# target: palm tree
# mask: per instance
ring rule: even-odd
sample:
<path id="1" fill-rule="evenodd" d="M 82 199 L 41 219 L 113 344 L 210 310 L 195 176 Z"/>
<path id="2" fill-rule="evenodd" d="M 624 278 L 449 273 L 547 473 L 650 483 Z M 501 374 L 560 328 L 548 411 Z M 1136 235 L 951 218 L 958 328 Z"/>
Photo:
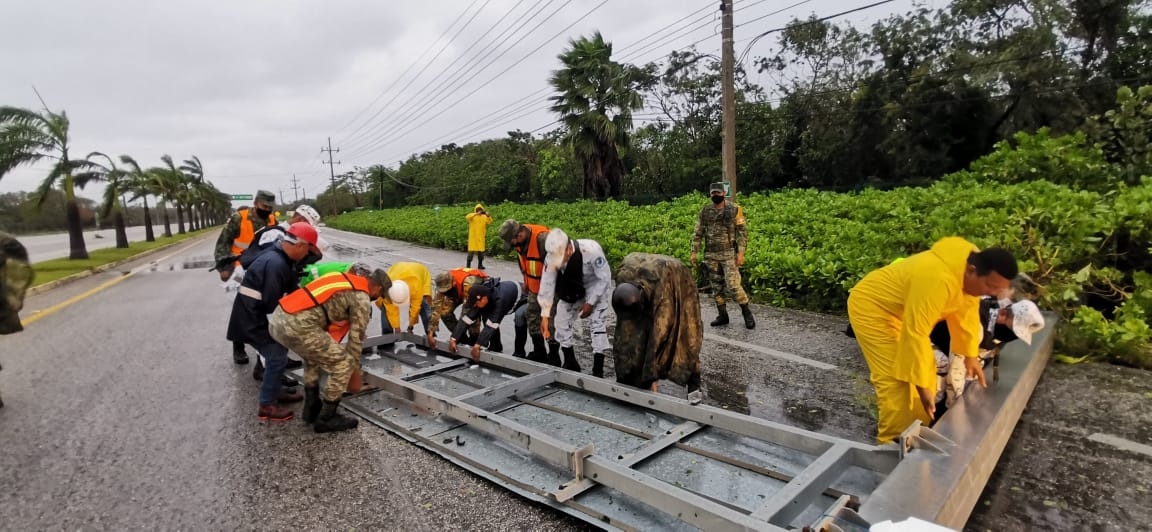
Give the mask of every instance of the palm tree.
<path id="1" fill-rule="evenodd" d="M 70 259 L 87 259 L 88 255 L 83 237 L 79 208 L 75 194 L 75 188 L 84 184 L 75 180 L 74 174 L 89 168 L 90 163 L 85 160 L 73 160 L 70 155 L 69 121 L 65 112 L 55 113 L 47 109 L 39 112 L 4 105 L 0 110 L 0 178 L 19 166 L 30 165 L 43 161 L 52 161 L 51 169 L 37 190 L 37 206 L 42 207 L 52 189 L 60 184 L 65 196 L 67 221 L 70 240 Z"/>
<path id="2" fill-rule="evenodd" d="M 171 194 L 168 199 L 172 200 L 176 207 L 179 234 L 185 234 L 186 232 L 184 221 L 184 208 L 189 200 L 188 195 L 188 177 L 176 167 L 170 155 L 165 154 L 160 158 L 165 164 L 165 170 L 169 173 L 173 189 Z"/>
<path id="3" fill-rule="evenodd" d="M 127 167 L 128 183 L 126 191 L 132 193 L 131 202 L 143 198 L 144 221 L 146 236 L 146 242 L 154 242 L 155 238 L 147 196 L 155 194 L 155 189 L 152 175 L 142 169 L 134 158 L 124 154 L 120 158 L 122 163 Z"/>
<path id="4" fill-rule="evenodd" d="M 168 203 L 175 203 L 174 197 L 179 194 L 182 188 L 177 179 L 167 168 L 161 167 L 152 167 L 147 170 L 151 181 L 153 194 L 157 196 L 158 200 L 158 207 L 162 212 L 162 221 L 164 225 L 164 237 L 171 237 L 172 233 L 169 213 L 168 208 Z"/>
<path id="5" fill-rule="evenodd" d="M 114 222 L 117 248 L 128 248 L 129 244 L 126 232 L 123 208 L 121 204 L 121 195 L 128 190 L 130 182 L 129 172 L 118 168 L 113 160 L 105 154 L 100 152 L 92 152 L 85 158 L 91 163 L 91 167 L 86 171 L 75 176 L 76 180 L 81 182 L 102 181 L 106 183 L 104 194 L 104 202 L 98 216 L 101 220 L 112 214 Z M 92 160 L 96 158 L 102 158 L 108 161 L 106 165 Z"/>
<path id="6" fill-rule="evenodd" d="M 558 114 L 567 131 L 565 140 L 572 148 L 575 156 L 582 164 L 584 176 L 584 196 L 594 195 L 599 200 L 620 195 L 624 169 L 622 157 L 629 147 L 629 133 L 632 128 L 632 111 L 643 107 L 642 99 L 636 87 L 641 77 L 639 70 L 629 65 L 622 65 L 611 60 L 612 46 L 597 31 L 593 36 L 570 40 L 568 49 L 558 56 L 564 68 L 554 71 L 549 83 L 560 93 L 550 98 L 554 103 L 550 109 Z"/>
<path id="7" fill-rule="evenodd" d="M 190 221 L 194 230 L 204 227 L 204 215 L 203 210 L 204 198 L 203 196 L 204 190 L 203 186 L 205 182 L 203 165 L 197 156 L 193 155 L 190 159 L 185 159 L 178 169 L 187 177 L 196 198 L 195 205 L 190 205 L 189 208 Z"/>

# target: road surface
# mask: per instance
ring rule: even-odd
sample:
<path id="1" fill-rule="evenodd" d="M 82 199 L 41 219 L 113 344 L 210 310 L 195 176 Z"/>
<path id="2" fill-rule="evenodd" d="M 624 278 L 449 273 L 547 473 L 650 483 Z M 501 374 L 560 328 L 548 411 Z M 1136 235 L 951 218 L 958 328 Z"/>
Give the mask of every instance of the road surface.
<path id="1" fill-rule="evenodd" d="M 0 387 L 6 406 L 0 410 L 0 524 L 7 530 L 86 529 L 585 530 L 581 522 L 522 499 L 366 422 L 349 433 L 315 435 L 299 420 L 281 424 L 257 421 L 257 390 L 248 366 L 234 366 L 224 332 L 231 301 L 206 265 L 185 269 L 183 265 L 209 259 L 214 238 L 205 235 L 152 258 L 29 298 L 23 316 L 28 330 L 0 338 Z M 1026 412 L 1019 430 L 973 519 L 973 530 L 1032 529 L 1142 528 L 1152 519 L 1146 503 L 1152 477 L 1152 459 L 1088 440 L 1084 427 L 1137 441 L 1148 438 L 1151 385 L 1119 370 L 1125 395 L 1117 396 L 1117 380 L 1098 384 L 1065 368 L 1045 377 L 1038 388 L 1042 409 Z M 866 373 L 854 343 L 840 333 L 845 323 L 840 318 L 754 307 L 760 326 L 753 332 L 737 326 L 709 329 L 702 356 L 707 403 L 860 441 L 869 441 L 876 428 L 868 409 Z M 324 233 L 342 257 L 384 265 L 400 260 L 419 260 L 435 271 L 462 265 L 466 255 L 326 229 Z M 519 278 L 513 263 L 487 259 L 490 275 Z M 1105 397 L 1109 401 L 1087 409 L 1080 402 Z M 1120 407 L 1123 427 L 1107 423 Z M 588 345 L 578 346 L 585 365 L 590 364 Z M 705 322 L 712 320 L 714 309 L 705 301 Z M 505 331 L 505 346 L 511 347 L 511 331 Z M 679 393 L 673 385 L 661 391 Z"/>
<path id="2" fill-rule="evenodd" d="M 70 253 L 70 245 L 68 232 L 29 236 L 20 236 L 19 240 L 28 249 L 30 260 L 34 263 L 59 258 L 67 258 Z M 87 251 L 98 249 L 114 247 L 116 243 L 114 227 L 98 230 L 89 230 L 83 232 Z M 145 226 L 135 226 L 125 229 L 129 242 L 145 241 Z M 153 227 L 157 236 L 162 234 L 163 226 Z M 98 234 L 103 238 L 97 238 Z"/>

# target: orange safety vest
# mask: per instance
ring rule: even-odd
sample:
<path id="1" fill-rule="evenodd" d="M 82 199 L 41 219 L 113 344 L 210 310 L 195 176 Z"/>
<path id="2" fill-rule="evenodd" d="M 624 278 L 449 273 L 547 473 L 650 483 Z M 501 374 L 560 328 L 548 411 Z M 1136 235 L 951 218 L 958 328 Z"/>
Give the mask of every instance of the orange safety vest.
<path id="1" fill-rule="evenodd" d="M 244 208 L 239 211 L 240 219 L 240 235 L 233 241 L 232 250 L 233 255 L 239 255 L 250 246 L 254 237 L 256 231 L 250 216 L 251 209 Z M 267 225 L 269 227 L 276 225 L 276 218 L 274 214 L 270 214 Z"/>
<path id="2" fill-rule="evenodd" d="M 544 265 L 545 252 L 538 245 L 538 238 L 540 234 L 548 231 L 548 227 L 532 224 L 523 224 L 523 227 L 529 228 L 531 232 L 527 246 L 527 253 L 518 252 L 520 269 L 524 275 L 526 288 L 530 293 L 538 294 Z"/>
<path id="3" fill-rule="evenodd" d="M 477 269 L 462 267 L 449 270 L 449 274 L 451 275 L 454 288 L 459 298 L 463 299 L 467 297 L 463 289 L 463 283 L 466 278 L 470 276 L 476 276 L 484 279 L 488 278 L 488 275 L 482 271 Z"/>
<path id="4" fill-rule="evenodd" d="M 295 314 L 305 310 L 317 307 L 328 301 L 334 294 L 347 290 L 357 290 L 368 293 L 368 279 L 356 275 L 336 272 L 322 276 L 303 287 L 292 292 L 280 299 L 279 305 L 286 313 Z"/>

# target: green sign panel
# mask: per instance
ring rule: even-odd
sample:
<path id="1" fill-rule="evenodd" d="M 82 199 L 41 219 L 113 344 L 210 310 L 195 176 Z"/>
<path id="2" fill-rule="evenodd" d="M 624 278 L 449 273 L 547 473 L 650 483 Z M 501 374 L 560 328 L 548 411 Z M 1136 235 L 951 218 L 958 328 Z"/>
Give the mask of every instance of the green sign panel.
<path id="1" fill-rule="evenodd" d="M 722 181 L 725 191 L 725 196 L 729 198 L 733 197 L 732 196 L 731 191 L 731 182 L 729 181 Z"/>
<path id="2" fill-rule="evenodd" d="M 231 200 L 235 201 L 242 200 L 253 200 L 253 194 L 231 194 Z"/>

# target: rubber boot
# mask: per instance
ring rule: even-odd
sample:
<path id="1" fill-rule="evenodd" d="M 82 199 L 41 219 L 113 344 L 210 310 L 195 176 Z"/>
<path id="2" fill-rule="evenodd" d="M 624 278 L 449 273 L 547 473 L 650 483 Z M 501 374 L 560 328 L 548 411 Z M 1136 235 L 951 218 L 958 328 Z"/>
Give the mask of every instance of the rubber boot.
<path id="1" fill-rule="evenodd" d="M 468 253 L 467 256 L 466 262 L 466 266 L 467 268 L 471 268 L 472 261 L 473 257 L 473 253 Z"/>
<path id="2" fill-rule="evenodd" d="M 560 352 L 560 347 L 558 343 L 553 342 L 549 343 L 547 357 L 544 363 L 557 367 L 561 367 Z"/>
<path id="3" fill-rule="evenodd" d="M 562 368 L 568 370 L 576 372 L 580 372 L 581 368 L 574 354 L 574 347 L 561 347 L 564 357 Z"/>
<path id="4" fill-rule="evenodd" d="M 525 348 L 528 334 L 526 329 L 520 329 L 515 329 L 514 348 L 512 355 L 518 358 L 525 358 L 526 356 Z"/>
<path id="5" fill-rule="evenodd" d="M 528 360 L 540 363 L 547 363 L 547 346 L 543 336 L 537 333 L 530 335 L 533 346 L 533 351 L 528 356 Z"/>
<path id="6" fill-rule="evenodd" d="M 729 323 L 729 317 L 726 309 L 726 305 L 717 305 L 718 315 L 716 319 L 709 323 L 712 327 L 726 325 Z"/>
<path id="7" fill-rule="evenodd" d="M 339 414 L 337 410 L 341 400 L 332 401 L 322 400 L 322 406 L 313 427 L 315 433 L 322 433 L 342 431 L 354 429 L 358 426 L 358 420 Z"/>
<path id="8" fill-rule="evenodd" d="M 488 351 L 496 353 L 502 353 L 503 349 L 502 340 L 498 330 L 492 336 L 489 341 L 487 349 Z"/>
<path id="9" fill-rule="evenodd" d="M 756 325 L 755 318 L 750 309 L 748 304 L 740 305 L 746 328 L 749 329 L 754 329 Z"/>
<path id="10" fill-rule="evenodd" d="M 249 358 L 245 350 L 245 346 L 243 342 L 233 342 L 233 359 L 235 364 L 240 365 L 244 365 L 249 363 Z"/>
<path id="11" fill-rule="evenodd" d="M 593 361 L 592 376 L 599 378 L 603 378 L 603 366 L 605 355 L 601 353 L 593 353 Z"/>
<path id="12" fill-rule="evenodd" d="M 478 261 L 478 269 L 481 270 L 485 270 L 484 263 L 483 264 L 484 258 L 484 253 L 480 251 L 477 255 Z"/>
<path id="13" fill-rule="evenodd" d="M 322 405 L 319 395 L 319 385 L 315 386 L 304 386 L 304 404 L 302 410 L 302 419 L 307 424 L 311 424 L 315 422 L 319 414 Z"/>

